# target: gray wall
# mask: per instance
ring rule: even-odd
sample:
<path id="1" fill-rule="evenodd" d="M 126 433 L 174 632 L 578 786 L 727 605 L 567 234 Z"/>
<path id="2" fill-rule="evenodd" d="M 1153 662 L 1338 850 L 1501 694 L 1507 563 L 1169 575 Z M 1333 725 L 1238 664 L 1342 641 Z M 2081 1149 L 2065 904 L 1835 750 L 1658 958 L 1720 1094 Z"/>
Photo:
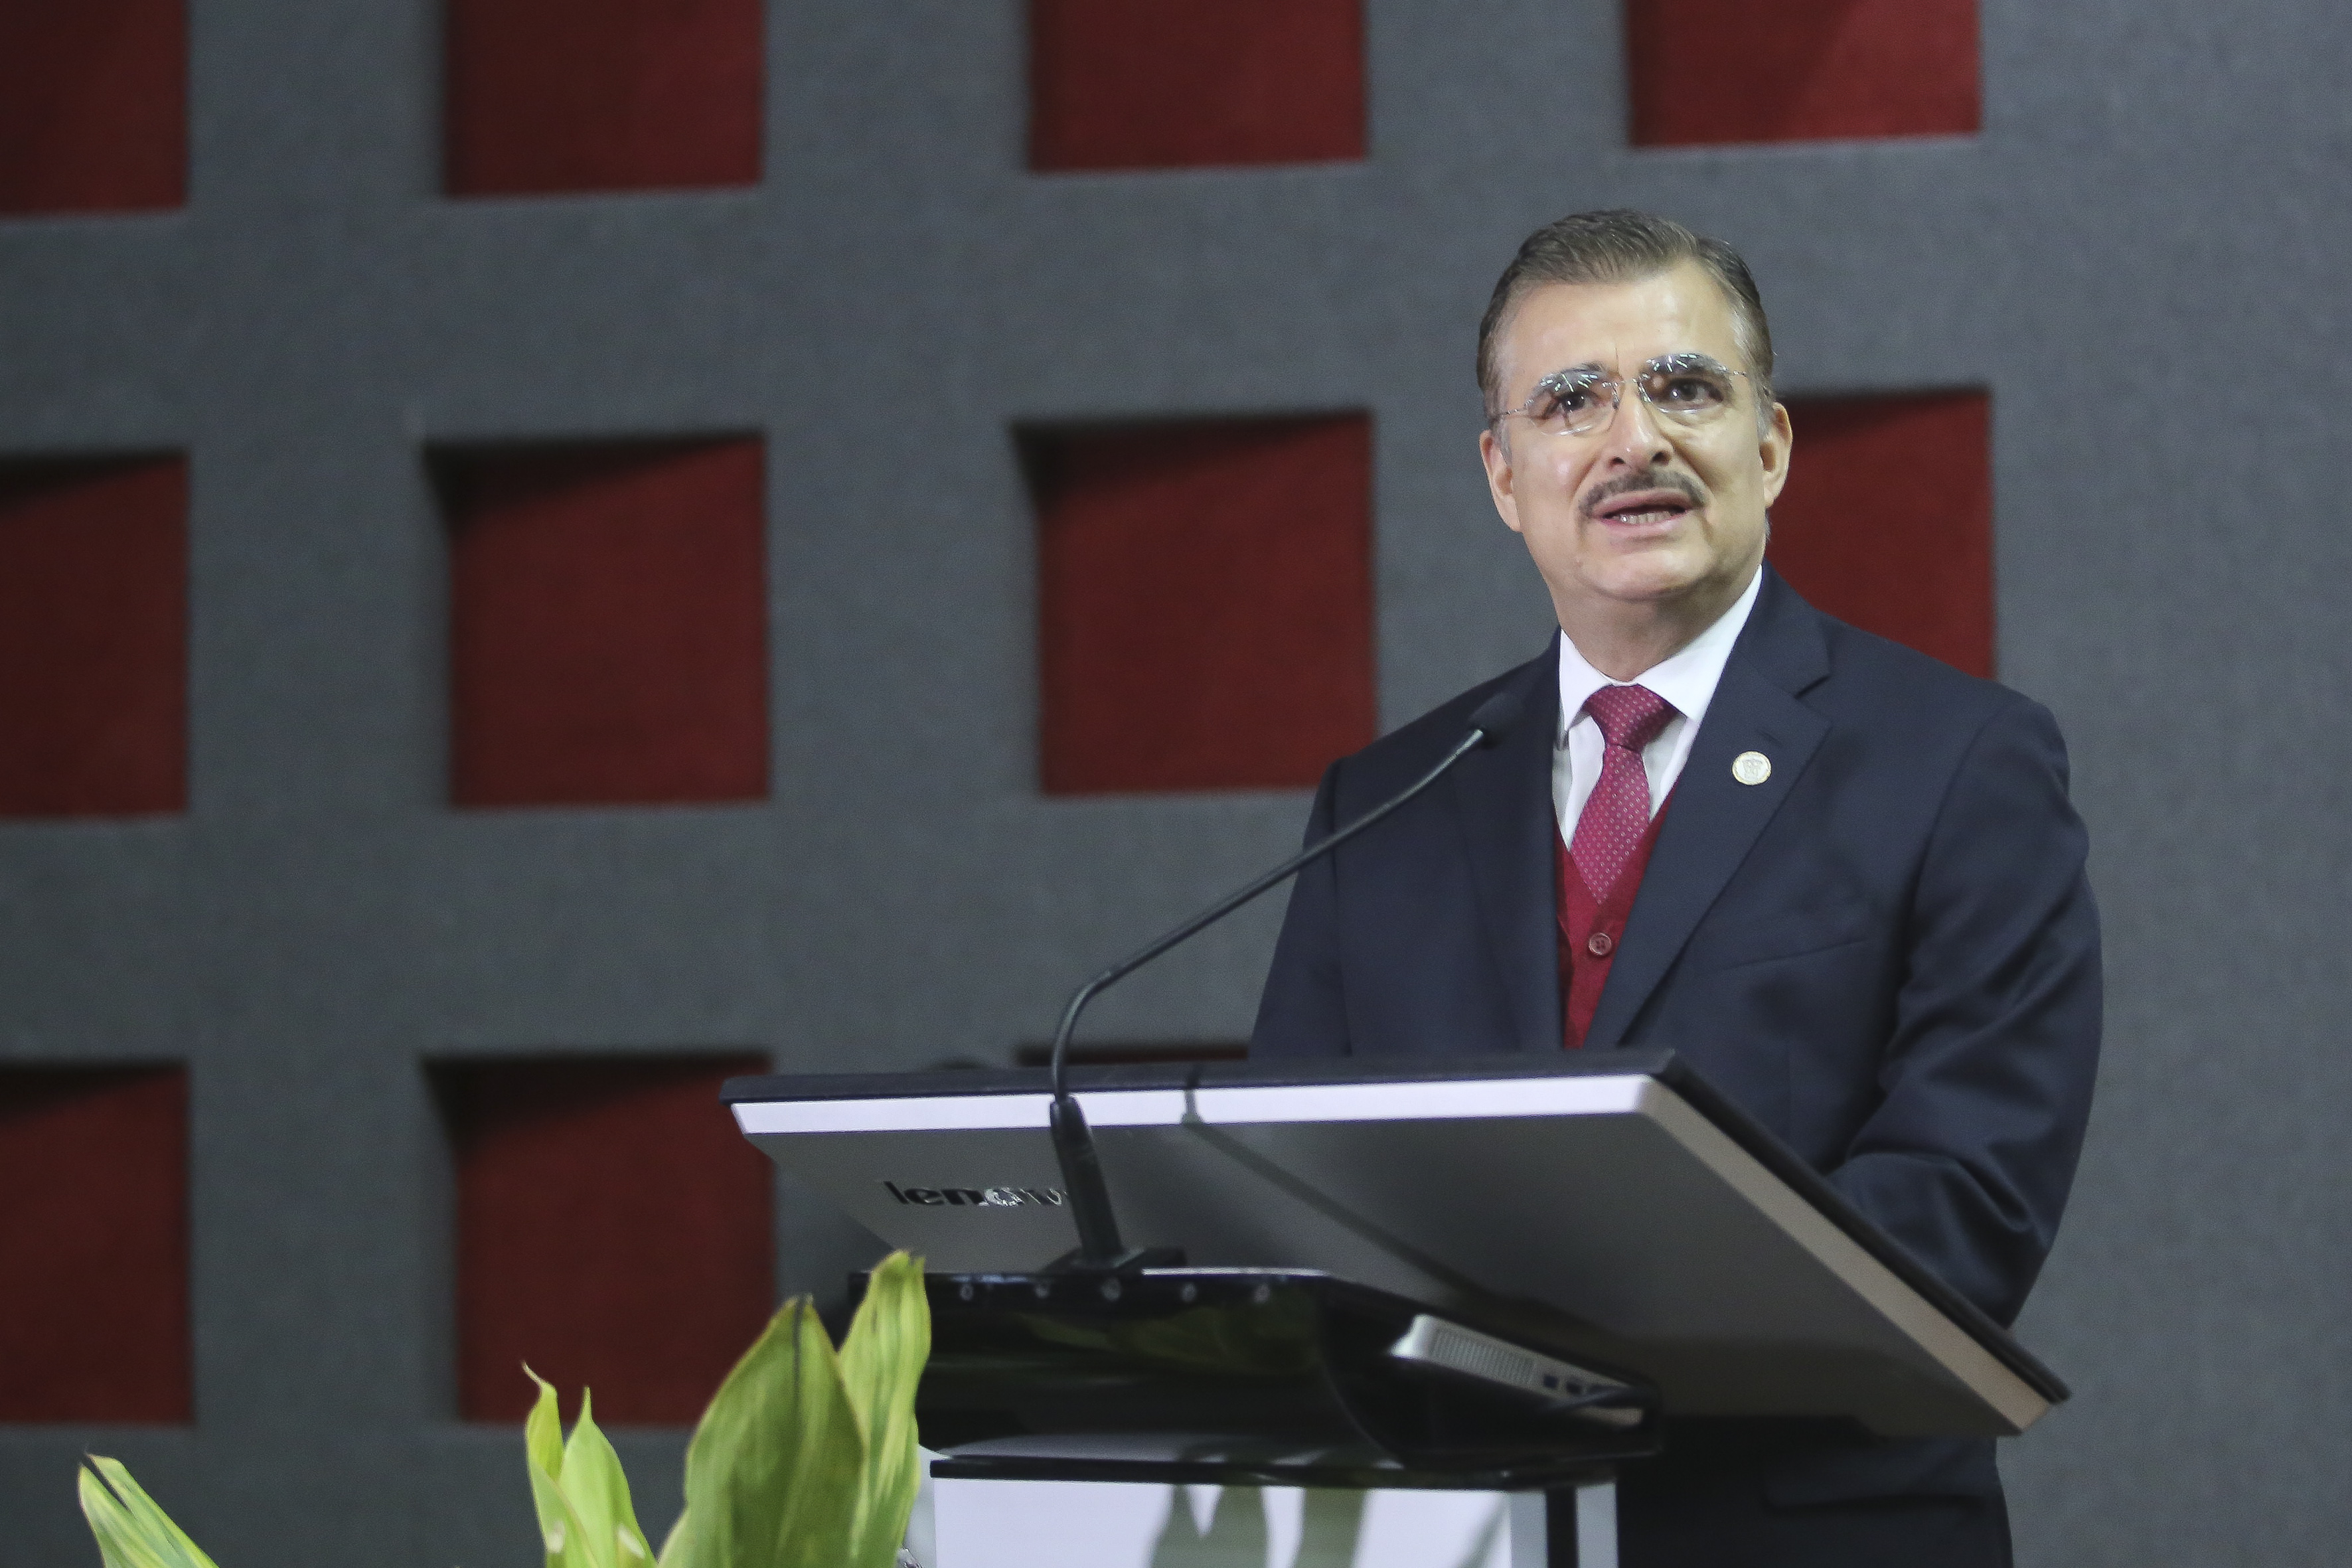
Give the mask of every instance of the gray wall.
<path id="1" fill-rule="evenodd" d="M 192 1061 L 197 1426 L 183 1432 L 0 1430 L 0 1509 L 13 1563 L 85 1563 L 69 1468 L 84 1446 L 125 1458 L 229 1568 L 525 1563 L 532 1550 L 518 1440 L 450 1419 L 440 1163 L 419 1057 L 541 1047 L 769 1047 L 784 1068 L 914 1066 L 1040 1037 L 1074 976 L 1284 850 L 1304 810 L 1294 795 L 1047 802 L 1034 793 L 1031 533 L 1006 428 L 1023 418 L 1369 406 L 1377 418 L 1381 716 L 1390 724 L 1536 648 L 1548 623 L 1532 574 L 1489 511 L 1475 467 L 1469 337 L 1487 284 L 1523 231 L 1568 208 L 1625 202 L 1665 209 L 1744 247 L 1771 302 L 1791 394 L 1980 384 L 1995 394 L 2001 669 L 2065 724 L 2111 936 L 2109 1065 L 2073 1217 L 2022 1329 L 2079 1396 L 2005 1456 L 2025 1563 L 2335 1563 L 2351 1543 L 2344 1255 L 2347 857 L 2343 424 L 2348 400 L 2347 13 L 2319 0 L 1984 0 L 1986 131 L 1969 142 L 1628 152 L 1612 6 L 1596 0 L 1370 0 L 1373 156 L 1359 167 L 1036 179 L 1022 171 L 1021 7 L 1012 0 L 809 1 L 772 10 L 767 183 L 720 193 L 454 204 L 436 197 L 435 7 L 425 0 L 194 0 L 192 203 L 181 216 L 0 224 L 0 452 L 186 448 L 193 454 L 193 801 L 182 821 L 0 826 L 0 1059 Z M 455 815 L 444 806 L 441 542 L 418 458 L 425 440 L 762 428 L 771 450 L 774 795 L 756 807 Z M 1105 1037 L 1234 1038 L 1245 1031 L 1277 911 L 1266 909 L 1103 1005 Z M 673 1436 L 625 1440 L 656 1528 L 676 1493 Z M 787 1275 L 832 1243 L 821 1217 L 787 1215 Z"/>

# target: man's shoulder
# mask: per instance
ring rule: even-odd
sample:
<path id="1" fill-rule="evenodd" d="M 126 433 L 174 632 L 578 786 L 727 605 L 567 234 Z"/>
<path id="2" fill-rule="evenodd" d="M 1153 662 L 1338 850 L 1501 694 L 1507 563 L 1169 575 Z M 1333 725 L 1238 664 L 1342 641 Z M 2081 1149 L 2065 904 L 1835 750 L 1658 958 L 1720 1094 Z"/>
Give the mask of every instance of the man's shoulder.
<path id="1" fill-rule="evenodd" d="M 1949 731 L 1974 731 L 2002 714 L 2046 718 L 2046 710 L 2025 695 L 1993 679 L 1969 673 L 1916 648 L 1818 613 L 1830 666 L 1830 678 L 1807 695 L 1834 721 Z"/>
<path id="2" fill-rule="evenodd" d="M 2021 693 L 1990 679 L 1973 675 L 1917 649 L 1837 619 L 1809 604 L 1776 575 L 1733 657 L 1747 657 L 1775 684 L 1790 690 L 1831 722 L 1893 733 L 1969 734 L 2003 713 L 2048 721 L 2046 710 Z"/>

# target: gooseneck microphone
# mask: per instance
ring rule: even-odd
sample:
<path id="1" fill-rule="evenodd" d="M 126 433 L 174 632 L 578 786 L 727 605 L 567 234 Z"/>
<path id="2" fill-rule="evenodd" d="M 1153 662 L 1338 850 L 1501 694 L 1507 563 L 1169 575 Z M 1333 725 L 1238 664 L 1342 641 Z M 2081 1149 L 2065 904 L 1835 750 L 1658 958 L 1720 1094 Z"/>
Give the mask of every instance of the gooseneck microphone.
<path id="1" fill-rule="evenodd" d="M 1150 1255 L 1142 1249 L 1129 1250 L 1122 1242 L 1092 1138 L 1082 1110 L 1066 1086 L 1068 1046 L 1080 1015 L 1094 996 L 1370 828 L 1427 790 L 1471 751 L 1493 744 L 1519 716 L 1523 705 L 1517 695 L 1506 691 L 1490 697 L 1471 713 L 1467 731 L 1440 762 L 1404 790 L 1089 979 L 1073 994 L 1062 1017 L 1051 1056 L 1051 1134 L 1080 1239 L 1079 1248 L 1056 1267 L 1107 1273 L 1144 1266 Z"/>

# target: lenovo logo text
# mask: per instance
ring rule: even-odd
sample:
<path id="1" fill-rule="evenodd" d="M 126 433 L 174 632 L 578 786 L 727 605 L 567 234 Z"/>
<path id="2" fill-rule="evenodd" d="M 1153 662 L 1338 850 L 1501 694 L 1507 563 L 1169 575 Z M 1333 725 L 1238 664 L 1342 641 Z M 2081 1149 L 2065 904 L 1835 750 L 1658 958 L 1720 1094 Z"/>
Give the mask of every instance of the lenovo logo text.
<path id="1" fill-rule="evenodd" d="M 1062 1190 L 1047 1187 L 1037 1188 L 994 1186 L 982 1189 L 953 1187 L 940 1189 L 912 1187 L 902 1188 L 887 1180 L 880 1183 L 898 1204 L 920 1206 L 961 1206 L 1010 1208 L 1027 1206 L 1063 1206 L 1066 1195 Z"/>

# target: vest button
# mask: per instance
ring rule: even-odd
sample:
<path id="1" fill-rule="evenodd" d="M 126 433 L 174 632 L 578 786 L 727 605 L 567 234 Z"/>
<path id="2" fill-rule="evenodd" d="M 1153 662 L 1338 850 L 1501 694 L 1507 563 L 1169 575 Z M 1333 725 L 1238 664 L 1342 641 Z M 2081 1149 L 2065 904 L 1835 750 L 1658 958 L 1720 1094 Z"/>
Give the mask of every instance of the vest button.
<path id="1" fill-rule="evenodd" d="M 1591 934 L 1586 942 L 1587 951 L 1595 958 L 1608 958 L 1616 943 L 1608 932 L 1596 931 Z"/>

